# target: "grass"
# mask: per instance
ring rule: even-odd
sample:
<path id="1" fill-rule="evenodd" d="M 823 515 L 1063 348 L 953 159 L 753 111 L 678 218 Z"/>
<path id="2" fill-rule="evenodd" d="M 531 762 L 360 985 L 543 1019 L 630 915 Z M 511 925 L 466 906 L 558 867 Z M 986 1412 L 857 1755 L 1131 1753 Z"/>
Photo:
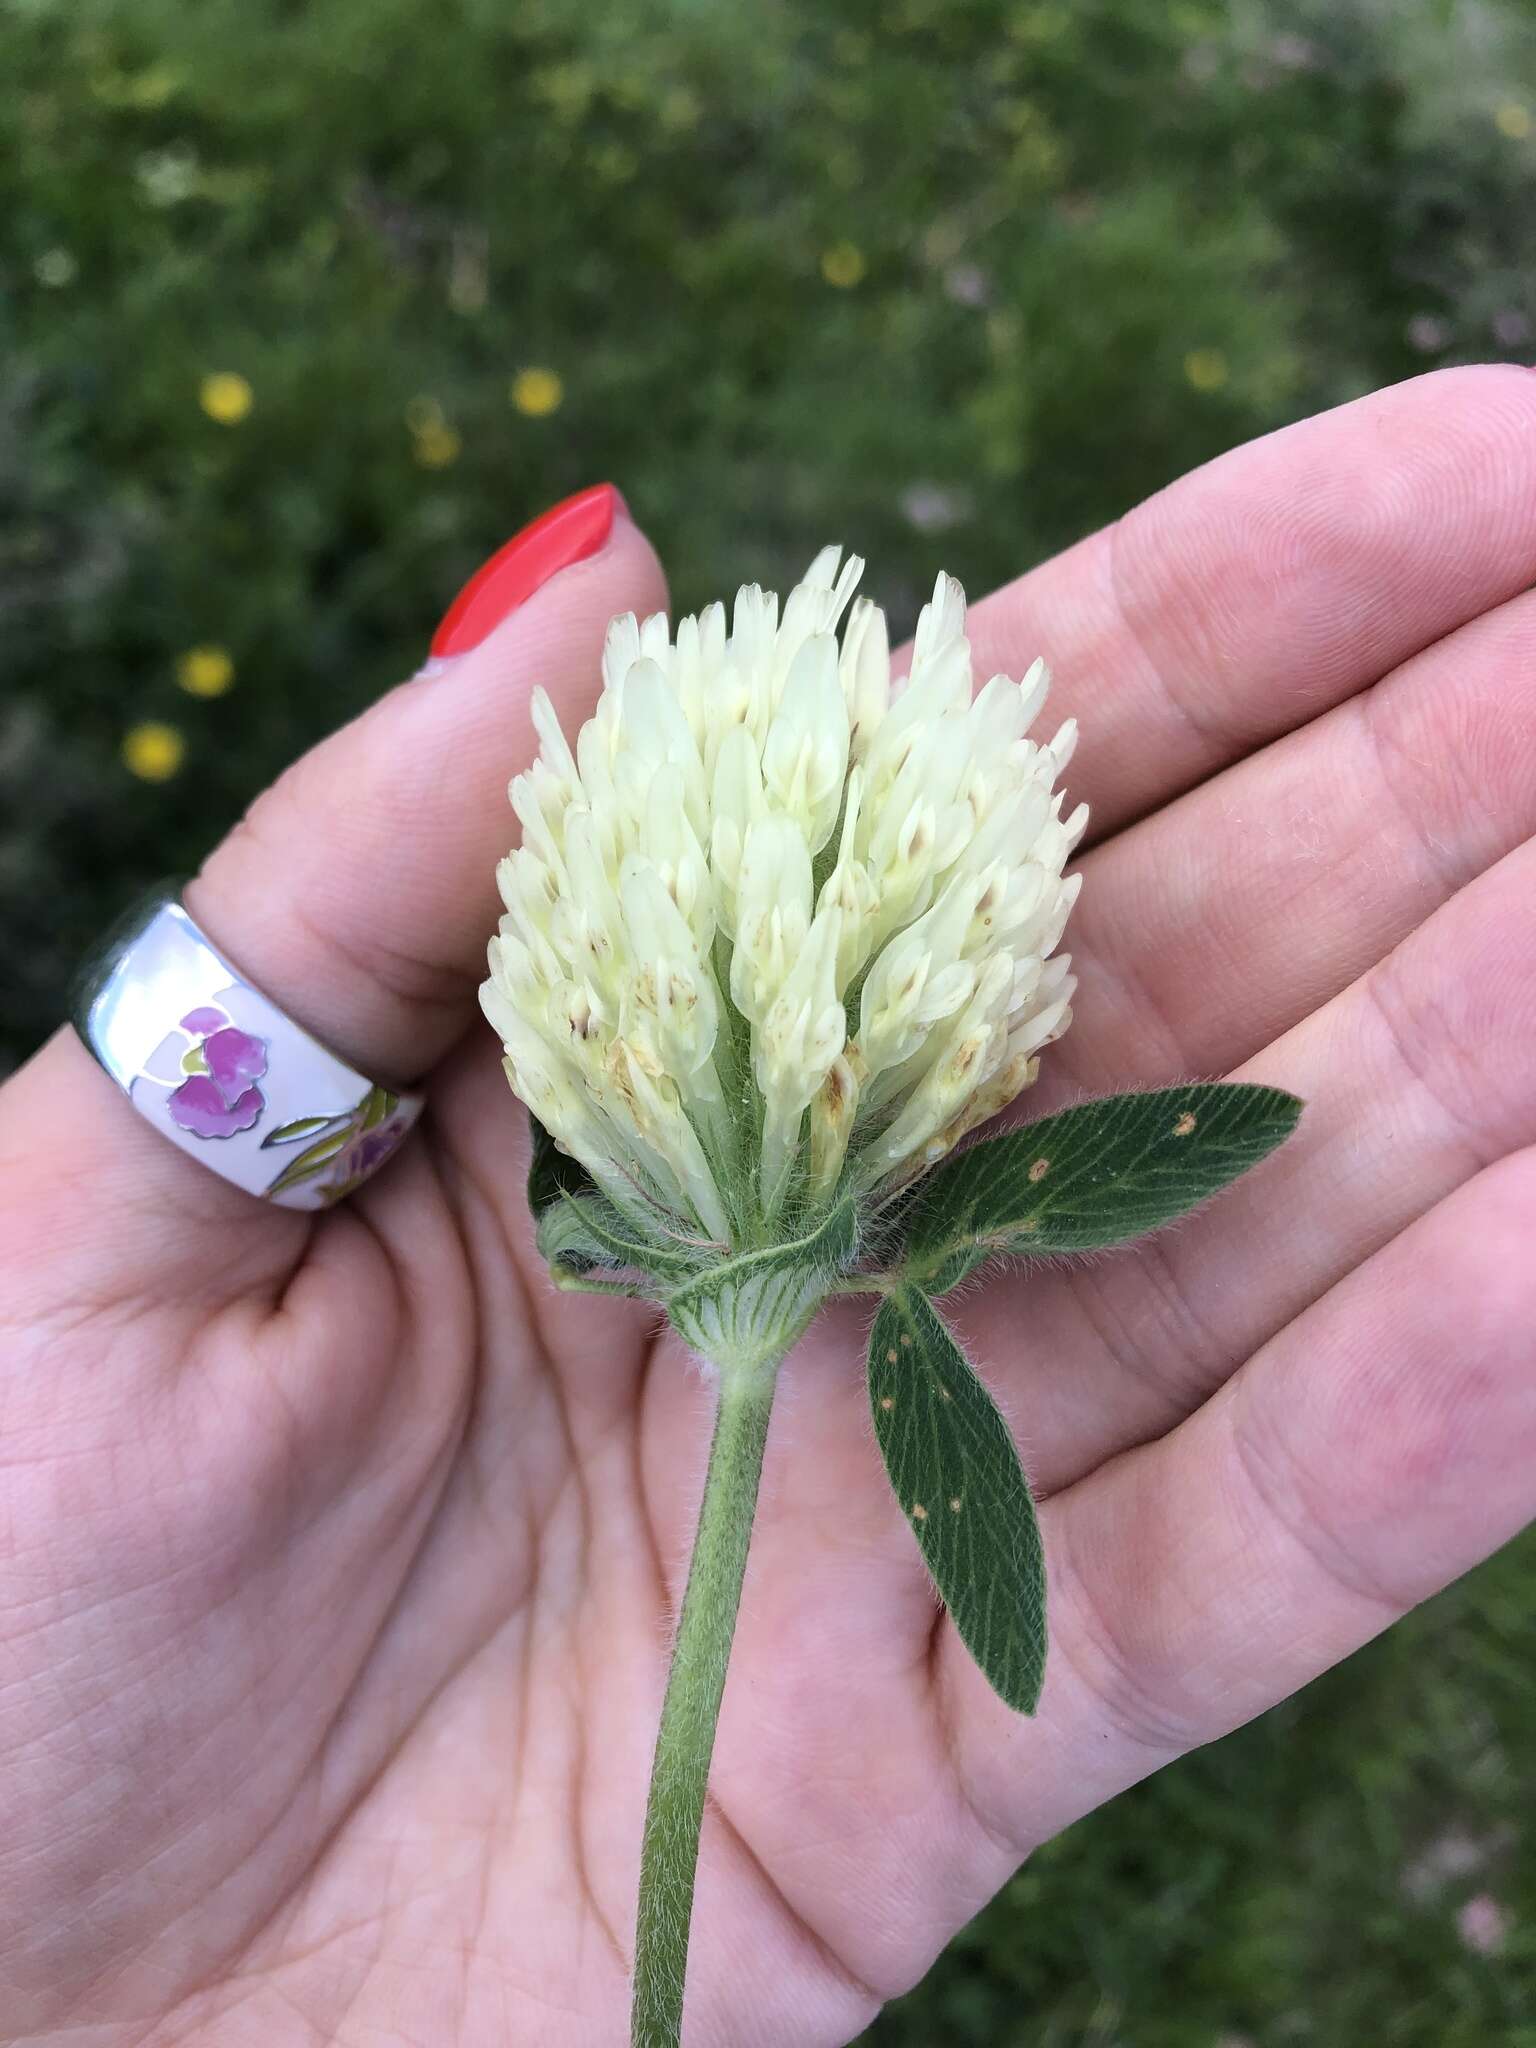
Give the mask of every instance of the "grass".
<path id="1" fill-rule="evenodd" d="M 953 2048 L 1354 2048 L 1531 2048 L 1536 2042 L 1536 1858 L 1523 1818 L 1531 1806 L 1533 1758 L 1530 1594 L 1536 1542 L 1527 1537 L 1281 1709 L 1135 1789 L 1046 1847 L 958 1939 L 922 1986 L 887 2011 L 865 2038 L 871 2048 L 941 2041 Z M 1502 1948 L 1482 1954 L 1476 1938 L 1502 1922 Z"/>
<path id="2" fill-rule="evenodd" d="M 462 0 L 431 23 L 408 1 L 0 0 L 8 138 L 0 177 L 0 1071 L 53 1025 L 72 960 L 135 888 L 190 865 L 291 755 L 418 664 L 433 623 L 465 574 L 533 511 L 580 484 L 612 474 L 659 545 L 686 606 L 752 578 L 787 579 L 824 537 L 856 543 L 901 624 L 941 559 L 980 592 L 1228 445 L 1434 363 L 1536 351 L 1536 20 L 1528 0 L 1217 4 L 1216 0 L 792 0 L 754 11 L 685 0 Z M 1363 2042 L 1434 2048 L 1536 2042 L 1536 1894 L 1521 1816 L 1532 1803 L 1531 1544 L 1523 1543 L 1288 1708 L 1125 1798 L 1040 1855 L 870 2040 L 1177 2048 Z M 1495 1954 L 1468 1939 L 1491 1928 L 1488 1898 L 1508 1917 Z"/>

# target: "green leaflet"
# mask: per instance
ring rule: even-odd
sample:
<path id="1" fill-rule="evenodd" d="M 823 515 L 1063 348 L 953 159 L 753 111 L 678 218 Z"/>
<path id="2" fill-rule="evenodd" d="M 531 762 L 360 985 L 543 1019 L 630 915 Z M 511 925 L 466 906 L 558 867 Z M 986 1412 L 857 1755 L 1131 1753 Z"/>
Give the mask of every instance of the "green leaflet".
<path id="1" fill-rule="evenodd" d="M 533 1140 L 527 1191 L 539 1252 L 554 1269 L 559 1284 L 596 1269 L 629 1269 L 662 1279 L 680 1279 L 695 1273 L 705 1253 L 701 1248 L 675 1248 L 637 1231 L 602 1193 L 585 1167 L 561 1151 L 539 1120 L 530 1113 L 529 1120 Z"/>
<path id="2" fill-rule="evenodd" d="M 559 1197 L 536 1217 L 535 1238 L 539 1253 L 555 1271 L 557 1281 L 569 1275 L 622 1266 L 628 1262 L 614 1255 L 587 1227 L 587 1204 L 573 1197 Z"/>
<path id="3" fill-rule="evenodd" d="M 910 1274 L 932 1292 L 945 1291 L 991 1254 L 1033 1256 L 1100 1248 L 1137 1237 L 1192 1209 L 1262 1159 L 1293 1131 L 1303 1106 L 1297 1098 L 1277 1089 L 1246 1084 L 1192 1084 L 1159 1091 L 1118 1095 L 1079 1105 L 1012 1133 L 974 1145 L 934 1171 L 921 1186 L 907 1216 L 906 1255 Z"/>
<path id="4" fill-rule="evenodd" d="M 1038 1703 L 1046 1659 L 1046 1589 L 1042 1543 L 1030 1490 L 1009 1431 L 998 1410 L 933 1307 L 915 1287 L 903 1287 L 886 1299 L 874 1321 L 867 1376 L 875 1432 L 894 1491 L 960 1636 L 995 1691 L 1013 1710 L 1031 1714 Z"/>
<path id="5" fill-rule="evenodd" d="M 536 1227 L 536 1242 L 547 1261 L 585 1268 L 596 1266 L 633 1269 L 664 1278 L 684 1278 L 696 1272 L 702 1255 L 699 1250 L 676 1250 L 637 1235 L 613 1206 L 596 1193 L 583 1197 L 563 1195 L 545 1210 Z"/>
<path id="6" fill-rule="evenodd" d="M 853 1199 L 845 1197 L 816 1228 L 801 1238 L 716 1263 L 672 1294 L 667 1303 L 670 1320 L 693 1350 L 718 1363 L 736 1361 L 749 1366 L 770 1355 L 777 1357 L 797 1335 L 826 1294 L 831 1279 L 852 1256 L 858 1237 Z"/>

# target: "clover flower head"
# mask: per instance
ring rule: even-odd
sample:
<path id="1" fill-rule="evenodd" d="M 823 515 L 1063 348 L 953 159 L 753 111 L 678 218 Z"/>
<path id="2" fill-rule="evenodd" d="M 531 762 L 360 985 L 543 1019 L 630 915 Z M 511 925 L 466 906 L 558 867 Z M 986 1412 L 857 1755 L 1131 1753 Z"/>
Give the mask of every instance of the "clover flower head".
<path id="1" fill-rule="evenodd" d="M 1019 683 L 999 674 L 974 694 L 963 590 L 942 574 L 918 623 L 909 675 L 893 682 L 885 616 L 855 591 L 864 564 L 825 549 L 784 602 L 753 585 L 739 591 L 729 624 L 719 603 L 679 622 L 622 615 L 608 628 L 600 702 L 571 748 L 544 693 L 532 700 L 540 754 L 510 788 L 522 842 L 498 869 L 505 912 L 491 946 L 482 1006 L 503 1041 L 511 1087 L 625 1214 L 661 1231 L 739 1246 L 850 1191 L 880 1200 L 932 1164 L 1034 1079 L 1040 1053 L 1070 1022 L 1070 957 L 1056 953 L 1079 883 L 1062 871 L 1087 822 L 1054 788 L 1075 746 L 1073 720 L 1044 745 L 1028 737 L 1049 680 L 1039 660 Z"/>

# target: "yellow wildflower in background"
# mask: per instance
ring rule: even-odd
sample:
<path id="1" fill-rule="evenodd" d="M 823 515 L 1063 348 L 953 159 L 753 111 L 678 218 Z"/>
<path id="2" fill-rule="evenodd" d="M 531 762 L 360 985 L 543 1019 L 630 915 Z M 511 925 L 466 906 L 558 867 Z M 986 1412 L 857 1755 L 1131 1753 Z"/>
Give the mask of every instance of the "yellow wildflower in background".
<path id="1" fill-rule="evenodd" d="M 462 442 L 459 432 L 444 420 L 418 431 L 414 438 L 414 456 L 418 464 L 425 468 L 435 470 L 451 466 L 461 452 Z"/>
<path id="2" fill-rule="evenodd" d="M 557 410 L 563 401 L 564 391 L 563 381 L 556 372 L 546 367 L 530 366 L 519 371 L 510 385 L 510 398 L 515 409 L 524 416 L 534 418 L 546 417 Z"/>
<path id="3" fill-rule="evenodd" d="M 164 782 L 174 777 L 182 766 L 185 753 L 185 743 L 180 730 L 164 722 L 150 720 L 136 724 L 127 731 L 121 743 L 121 758 L 131 774 L 147 782 Z"/>
<path id="4" fill-rule="evenodd" d="M 190 695 L 201 698 L 215 698 L 225 693 L 232 686 L 235 671 L 232 659 L 223 647 L 214 645 L 192 647 L 177 658 L 176 677 L 179 686 Z"/>
<path id="5" fill-rule="evenodd" d="M 1533 127 L 1533 116 L 1529 107 L 1519 101 L 1506 101 L 1497 107 L 1494 114 L 1494 122 L 1500 133 L 1510 140 L 1524 140 L 1531 135 Z"/>
<path id="6" fill-rule="evenodd" d="M 1213 348 L 1199 348 L 1186 353 L 1183 362 L 1184 375 L 1191 387 L 1201 393 L 1215 392 L 1227 383 L 1229 374 L 1227 358 L 1221 350 Z"/>
<path id="7" fill-rule="evenodd" d="M 254 398 L 252 387 L 245 377 L 235 372 L 219 372 L 204 376 L 199 391 L 199 401 L 202 409 L 209 418 L 220 424 L 233 425 L 243 421 L 252 409 Z"/>
<path id="8" fill-rule="evenodd" d="M 834 244 L 824 251 L 820 260 L 820 268 L 823 279 L 835 288 L 850 289 L 857 286 L 865 276 L 867 268 L 866 260 L 860 248 L 851 241 L 844 240 Z"/>
<path id="9" fill-rule="evenodd" d="M 457 460 L 462 448 L 462 436 L 448 420 L 437 400 L 429 395 L 417 395 L 405 407 L 405 422 L 412 437 L 414 457 L 419 466 L 432 470 L 444 469 Z"/>

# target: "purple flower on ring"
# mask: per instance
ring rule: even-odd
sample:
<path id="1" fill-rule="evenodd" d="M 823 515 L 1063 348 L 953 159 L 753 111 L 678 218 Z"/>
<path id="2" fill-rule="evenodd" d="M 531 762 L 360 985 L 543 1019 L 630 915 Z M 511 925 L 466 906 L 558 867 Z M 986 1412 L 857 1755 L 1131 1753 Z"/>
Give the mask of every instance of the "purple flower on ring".
<path id="1" fill-rule="evenodd" d="M 337 1157 L 327 1183 L 328 1198 L 333 1200 L 350 1190 L 369 1175 L 393 1153 L 405 1133 L 406 1125 L 404 1119 L 389 1121 L 354 1138 Z"/>
<path id="2" fill-rule="evenodd" d="M 259 1088 L 254 1085 L 268 1070 L 265 1042 L 227 1023 L 221 1012 L 205 1009 L 192 1012 L 182 1020 L 184 1029 L 210 1031 L 197 1048 L 204 1071 L 192 1073 L 168 1098 L 167 1109 L 173 1122 L 201 1139 L 226 1138 L 254 1127 L 267 1105 Z"/>
<path id="3" fill-rule="evenodd" d="M 400 1131 L 386 1127 L 378 1131 L 367 1133 L 356 1146 L 349 1164 L 353 1173 L 359 1175 L 368 1174 L 393 1152 L 400 1136 Z"/>

